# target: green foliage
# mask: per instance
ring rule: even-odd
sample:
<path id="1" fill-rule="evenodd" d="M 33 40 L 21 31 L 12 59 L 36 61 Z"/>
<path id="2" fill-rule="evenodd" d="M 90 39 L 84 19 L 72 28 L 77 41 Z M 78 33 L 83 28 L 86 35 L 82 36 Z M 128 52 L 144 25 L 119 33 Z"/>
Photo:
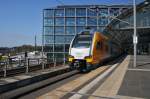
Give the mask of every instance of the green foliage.
<path id="1" fill-rule="evenodd" d="M 0 61 L 4 61 L 8 59 L 8 56 L 1 56 L 1 57 Z"/>

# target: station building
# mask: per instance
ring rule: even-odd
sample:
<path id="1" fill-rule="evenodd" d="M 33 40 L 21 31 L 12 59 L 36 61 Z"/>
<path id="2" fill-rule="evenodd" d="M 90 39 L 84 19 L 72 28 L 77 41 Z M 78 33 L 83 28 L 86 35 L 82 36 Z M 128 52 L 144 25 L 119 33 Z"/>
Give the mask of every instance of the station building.
<path id="1" fill-rule="evenodd" d="M 61 62 L 66 60 L 68 56 L 69 47 L 70 43 L 74 36 L 74 35 L 78 33 L 86 27 L 90 27 L 91 29 L 95 29 L 103 32 L 106 26 L 112 22 L 113 18 L 107 17 L 106 16 L 116 17 L 120 15 L 125 12 L 133 6 L 129 5 L 113 5 L 109 6 L 105 5 L 68 5 L 64 6 L 58 6 L 54 8 L 50 8 L 46 9 L 43 10 L 43 34 L 44 50 L 47 54 L 47 56 L 51 62 L 56 60 Z"/>
<path id="2" fill-rule="evenodd" d="M 103 32 L 104 32 L 116 42 L 120 43 L 120 44 L 124 50 L 125 49 L 129 54 L 133 54 L 133 36 L 134 32 L 133 25 L 133 8 L 131 8 L 129 9 L 120 15 L 116 17 L 116 18 L 120 20 L 114 20 L 112 21 L 108 24 Z M 145 1 L 137 5 L 136 15 L 137 21 L 137 54 L 142 55 L 150 55 L 150 0 L 145 0 Z M 121 20 L 123 21 L 120 21 Z"/>

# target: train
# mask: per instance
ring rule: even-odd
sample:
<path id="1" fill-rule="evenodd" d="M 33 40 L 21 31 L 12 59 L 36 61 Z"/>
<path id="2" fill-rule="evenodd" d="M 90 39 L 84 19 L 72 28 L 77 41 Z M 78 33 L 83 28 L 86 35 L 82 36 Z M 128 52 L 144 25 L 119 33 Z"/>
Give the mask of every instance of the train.
<path id="1" fill-rule="evenodd" d="M 92 70 L 94 68 L 95 68 L 105 61 L 113 58 L 119 56 L 122 52 L 121 48 L 117 43 L 111 42 L 111 40 L 106 36 L 102 33 L 98 31 L 88 30 L 84 30 L 79 33 L 75 35 L 71 42 L 69 49 L 69 58 L 68 58 L 70 69 L 76 69 L 82 72 L 84 72 Z"/>

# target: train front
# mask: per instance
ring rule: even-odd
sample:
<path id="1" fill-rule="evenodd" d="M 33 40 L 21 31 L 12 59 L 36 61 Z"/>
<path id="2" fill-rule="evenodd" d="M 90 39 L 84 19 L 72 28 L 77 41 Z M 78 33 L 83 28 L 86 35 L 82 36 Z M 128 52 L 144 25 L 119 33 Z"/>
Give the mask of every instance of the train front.
<path id="1" fill-rule="evenodd" d="M 75 68 L 80 70 L 81 71 L 85 71 L 90 70 L 90 63 L 92 60 L 91 51 L 92 45 L 92 41 L 93 35 L 89 33 L 91 32 L 88 31 L 84 31 L 79 34 L 77 34 L 71 43 L 69 51 L 69 62 L 70 68 L 75 69 Z"/>

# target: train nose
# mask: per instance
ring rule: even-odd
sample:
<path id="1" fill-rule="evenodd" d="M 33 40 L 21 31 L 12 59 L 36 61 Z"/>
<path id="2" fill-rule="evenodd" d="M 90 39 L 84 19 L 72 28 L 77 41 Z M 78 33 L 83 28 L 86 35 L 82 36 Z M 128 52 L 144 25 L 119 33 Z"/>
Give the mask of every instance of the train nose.
<path id="1" fill-rule="evenodd" d="M 84 48 L 80 49 L 82 48 L 78 49 L 72 48 L 71 55 L 74 56 L 75 59 L 84 59 L 86 57 L 84 56 L 89 56 L 89 53 L 90 49 L 88 48 Z"/>

